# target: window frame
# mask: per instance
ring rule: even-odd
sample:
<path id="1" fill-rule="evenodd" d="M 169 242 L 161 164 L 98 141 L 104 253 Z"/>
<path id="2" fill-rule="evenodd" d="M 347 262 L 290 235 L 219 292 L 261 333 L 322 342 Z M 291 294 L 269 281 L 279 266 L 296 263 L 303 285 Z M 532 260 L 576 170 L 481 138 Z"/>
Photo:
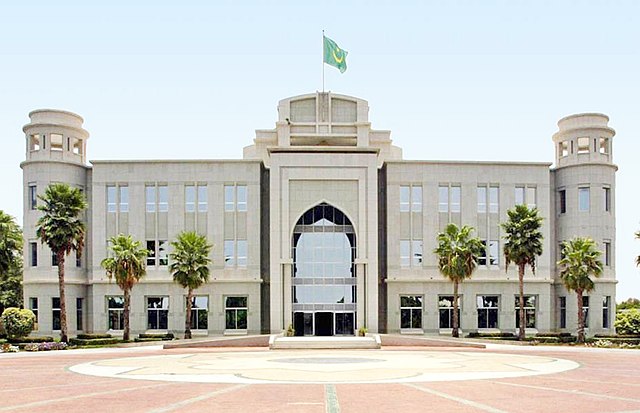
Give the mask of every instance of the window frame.
<path id="1" fill-rule="evenodd" d="M 422 317 L 424 306 L 424 295 L 418 295 L 402 294 L 399 296 L 400 308 L 400 326 L 401 330 L 422 329 L 423 327 L 423 317 Z M 415 305 L 403 305 L 403 298 L 408 298 L 412 299 L 411 301 L 415 300 L 419 302 L 419 306 Z M 404 314 L 408 314 L 409 323 L 408 326 L 405 326 L 404 321 L 405 319 Z M 418 322 L 414 324 L 414 316 Z"/>
<path id="2" fill-rule="evenodd" d="M 590 212 L 590 204 L 591 200 L 590 193 L 590 186 L 578 186 L 578 212 Z M 587 203 L 585 204 L 582 203 Z"/>
<path id="3" fill-rule="evenodd" d="M 453 329 L 453 321 L 454 299 L 453 295 L 438 295 L 438 321 L 439 329 Z M 460 315 L 462 307 L 462 295 L 458 294 L 458 320 L 459 328 L 461 320 Z M 447 318 L 447 326 L 443 326 L 443 315 Z M 450 301 L 450 306 L 445 306 L 441 304 L 445 301 Z"/>
<path id="4" fill-rule="evenodd" d="M 500 327 L 499 319 L 500 311 L 500 295 L 480 294 L 476 296 L 477 327 L 477 328 L 484 330 L 493 329 L 499 329 Z M 486 301 L 490 298 L 495 298 L 496 306 L 485 306 Z M 481 326 L 481 312 L 485 314 L 485 322 L 484 326 Z M 491 326 L 491 319 L 494 318 L 495 320 L 495 325 Z M 489 316 L 495 313 L 495 318 Z M 480 299 L 482 299 L 482 305 L 481 307 Z"/>
<path id="5" fill-rule="evenodd" d="M 124 295 L 106 295 L 105 298 L 105 304 L 107 312 L 107 330 L 116 331 L 120 331 L 124 330 Z M 110 307 L 110 299 L 122 299 L 122 307 Z M 117 324 L 116 327 L 123 327 L 121 328 L 113 328 L 114 324 Z M 112 323 L 113 320 L 116 323 Z"/>
<path id="6" fill-rule="evenodd" d="M 537 329 L 537 320 L 538 296 L 536 295 L 528 294 L 524 295 L 525 303 L 525 329 Z M 520 308 L 519 301 L 519 295 L 515 295 L 515 300 L 514 304 L 515 312 L 515 320 L 516 328 L 519 328 L 519 320 L 520 322 L 519 313 Z M 528 305 L 529 303 L 527 302 L 529 298 L 533 298 L 533 306 Z M 530 320 L 533 319 L 533 322 Z"/>
<path id="7" fill-rule="evenodd" d="M 163 331 L 168 330 L 168 324 L 170 305 L 170 296 L 166 295 L 154 295 L 152 296 L 146 296 L 145 299 L 146 304 L 147 326 L 147 330 L 158 330 Z M 161 307 L 150 307 L 150 299 L 160 299 Z M 155 326 L 153 325 L 151 316 L 152 312 L 156 314 L 154 322 L 156 322 Z M 166 307 L 164 306 L 166 298 Z"/>
<path id="8" fill-rule="evenodd" d="M 193 330 L 208 331 L 209 319 L 209 295 L 194 295 L 192 298 L 191 319 L 191 323 L 190 328 Z M 198 298 L 202 298 L 206 299 L 206 307 L 195 307 Z M 199 313 L 204 313 L 205 326 L 201 328 Z M 186 310 L 188 296 L 185 296 L 185 312 Z"/>
<path id="9" fill-rule="evenodd" d="M 223 297 L 225 320 L 225 330 L 240 331 L 244 331 L 248 330 L 248 326 L 249 322 L 248 318 L 249 298 L 247 295 L 226 295 Z M 229 299 L 244 299 L 244 306 L 229 306 Z M 244 310 L 244 327 L 238 322 L 239 320 L 238 313 Z M 234 314 L 233 319 L 234 320 L 233 327 L 229 327 L 229 314 Z"/>

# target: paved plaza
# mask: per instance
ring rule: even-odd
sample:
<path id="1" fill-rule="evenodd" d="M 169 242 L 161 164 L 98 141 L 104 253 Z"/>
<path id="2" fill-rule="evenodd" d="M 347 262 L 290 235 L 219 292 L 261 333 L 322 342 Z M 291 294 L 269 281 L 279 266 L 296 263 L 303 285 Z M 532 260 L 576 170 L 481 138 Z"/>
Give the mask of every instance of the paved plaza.
<path id="1" fill-rule="evenodd" d="M 490 345 L 486 349 L 413 347 L 384 347 L 380 350 L 270 350 L 259 348 L 163 349 L 159 346 L 12 354 L 0 354 L 0 412 L 224 412 L 419 412 L 436 411 L 459 412 L 640 412 L 640 351 L 561 347 Z"/>

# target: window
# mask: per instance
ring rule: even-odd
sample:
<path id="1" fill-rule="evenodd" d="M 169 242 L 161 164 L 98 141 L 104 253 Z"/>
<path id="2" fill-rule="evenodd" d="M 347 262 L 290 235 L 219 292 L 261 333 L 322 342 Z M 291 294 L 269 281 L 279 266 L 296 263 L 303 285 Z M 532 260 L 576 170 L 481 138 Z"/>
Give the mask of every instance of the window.
<path id="1" fill-rule="evenodd" d="M 487 188 L 483 186 L 479 186 L 478 188 L 477 186 L 477 212 L 480 213 L 486 213 L 487 211 Z"/>
<path id="2" fill-rule="evenodd" d="M 245 240 L 237 240 L 237 266 L 240 267 L 246 267 L 247 265 L 247 241 Z"/>
<path id="3" fill-rule="evenodd" d="M 29 146 L 31 151 L 36 151 L 40 150 L 41 145 L 40 134 L 31 134 L 29 140 Z"/>
<path id="4" fill-rule="evenodd" d="M 63 149 L 63 136 L 64 135 L 60 134 L 51 133 L 50 136 L 50 143 L 51 151 L 62 151 Z"/>
<path id="5" fill-rule="evenodd" d="M 602 306 L 602 325 L 604 329 L 606 329 L 610 328 L 610 315 L 611 297 L 609 296 L 605 296 L 603 297 Z"/>
<path id="6" fill-rule="evenodd" d="M 225 199 L 225 211 L 229 212 L 232 211 L 247 211 L 247 189 L 246 185 L 225 185 L 224 189 Z"/>
<path id="7" fill-rule="evenodd" d="M 156 242 L 155 240 L 146 240 L 146 249 L 148 250 L 147 261 L 147 266 L 153 266 L 157 265 L 164 266 L 168 265 L 168 253 L 167 255 L 168 241 L 166 240 L 160 240 Z M 158 247 L 156 250 L 156 246 Z"/>
<path id="8" fill-rule="evenodd" d="M 416 185 L 414 186 L 400 186 L 400 212 L 422 212 L 422 186 Z"/>
<path id="9" fill-rule="evenodd" d="M 589 152 L 589 138 L 587 137 L 580 137 L 577 139 L 578 149 L 578 154 L 590 153 Z"/>
<path id="10" fill-rule="evenodd" d="M 235 209 L 235 186 L 225 185 L 224 189 L 225 201 L 225 211 L 234 211 Z"/>
<path id="11" fill-rule="evenodd" d="M 515 205 L 520 205 L 525 203 L 525 188 L 523 187 L 516 187 L 515 190 Z"/>
<path id="12" fill-rule="evenodd" d="M 499 211 L 499 187 L 495 186 L 491 186 L 490 188 L 489 186 L 489 209 L 490 213 L 498 213 Z"/>
<path id="13" fill-rule="evenodd" d="M 411 203 L 410 198 L 410 186 L 400 186 L 400 211 L 403 212 L 409 212 Z"/>
<path id="14" fill-rule="evenodd" d="M 610 212 L 611 208 L 611 191 L 609 187 L 603 187 L 603 203 L 604 201 L 603 210 L 606 212 Z"/>
<path id="15" fill-rule="evenodd" d="M 51 263 L 52 267 L 57 267 L 58 265 L 58 258 L 56 253 L 52 251 L 51 259 Z"/>
<path id="16" fill-rule="evenodd" d="M 537 299 L 536 296 L 530 295 L 525 295 L 524 298 L 525 322 L 525 328 L 536 328 L 536 303 Z M 516 328 L 519 328 L 520 324 L 520 309 L 519 296 L 515 296 L 515 306 Z"/>
<path id="17" fill-rule="evenodd" d="M 237 211 L 247 211 L 247 187 L 243 185 L 238 185 L 237 187 L 236 185 L 237 193 Z"/>
<path id="18" fill-rule="evenodd" d="M 120 198 L 119 202 L 120 212 L 123 213 L 128 212 L 129 208 L 129 196 L 128 187 L 126 186 L 121 186 L 119 187 L 120 191 Z"/>
<path id="19" fill-rule="evenodd" d="M 438 300 L 439 312 L 439 328 L 445 329 L 449 328 L 453 328 L 453 319 L 454 301 L 453 296 L 439 296 Z M 459 295 L 458 306 L 458 323 L 460 323 L 460 297 Z"/>
<path id="20" fill-rule="evenodd" d="M 485 240 L 481 240 L 483 247 L 481 254 L 481 255 L 478 256 L 478 265 L 481 265 L 486 266 L 487 264 L 487 256 L 486 251 L 487 241 Z"/>
<path id="21" fill-rule="evenodd" d="M 83 328 L 83 298 L 76 298 L 76 330 L 79 331 L 85 330 Z"/>
<path id="22" fill-rule="evenodd" d="M 225 297 L 225 328 L 233 330 L 242 330 L 247 329 L 247 315 L 248 311 L 247 302 L 247 297 Z"/>
<path id="23" fill-rule="evenodd" d="M 195 212 L 196 206 L 196 187 L 192 185 L 189 185 L 185 186 L 185 211 L 188 212 Z"/>
<path id="24" fill-rule="evenodd" d="M 411 189 L 411 211 L 414 212 L 421 212 L 422 210 L 422 186 L 412 186 Z"/>
<path id="25" fill-rule="evenodd" d="M 204 330 L 208 329 L 208 296 L 196 296 L 192 298 L 191 306 L 192 304 L 191 315 L 191 323 L 190 325 L 191 329 Z"/>
<path id="26" fill-rule="evenodd" d="M 439 212 L 449 212 L 449 187 L 447 186 L 439 186 Z"/>
<path id="27" fill-rule="evenodd" d="M 29 253 L 30 255 L 29 259 L 31 268 L 32 267 L 36 267 L 38 264 L 38 249 L 37 242 L 30 242 L 30 249 Z"/>
<path id="28" fill-rule="evenodd" d="M 154 186 L 147 185 L 145 188 L 146 208 L 146 212 L 156 212 L 156 187 Z"/>
<path id="29" fill-rule="evenodd" d="M 81 155 L 82 153 L 82 140 L 75 138 L 71 138 L 71 145 L 70 149 L 74 154 Z"/>
<path id="30" fill-rule="evenodd" d="M 559 326 L 562 330 L 566 328 L 566 318 L 567 314 L 566 307 L 566 297 L 562 296 L 563 297 L 559 297 L 559 307 L 560 313 L 559 322 Z"/>
<path id="31" fill-rule="evenodd" d="M 611 241 L 606 240 L 603 242 L 604 250 L 604 265 L 608 267 L 611 266 Z"/>
<path id="32" fill-rule="evenodd" d="M 60 330 L 61 328 L 61 317 L 60 302 L 60 298 L 58 297 L 52 297 L 52 330 Z"/>
<path id="33" fill-rule="evenodd" d="M 422 240 L 400 240 L 400 263 L 401 267 L 418 267 L 422 265 L 422 254 L 423 244 Z"/>
<path id="34" fill-rule="evenodd" d="M 489 243 L 489 264 L 495 266 L 499 265 L 499 249 L 498 245 L 499 245 L 497 240 L 490 240 Z"/>
<path id="35" fill-rule="evenodd" d="M 439 188 L 439 212 L 450 212 L 459 213 L 461 206 L 461 188 L 458 186 L 449 186 L 441 185 Z"/>
<path id="36" fill-rule="evenodd" d="M 587 212 L 589 211 L 590 201 L 590 189 L 587 187 L 580 187 L 582 188 L 578 188 L 579 206 L 579 211 L 583 212 Z"/>
<path id="37" fill-rule="evenodd" d="M 34 313 L 35 317 L 35 323 L 38 323 L 38 298 L 36 297 L 30 297 L 29 300 L 29 309 Z"/>
<path id="38" fill-rule="evenodd" d="M 536 187 L 527 187 L 526 190 L 526 202 L 528 207 L 531 208 L 535 208 L 537 204 L 536 199 Z"/>
<path id="39" fill-rule="evenodd" d="M 461 206 L 461 189 L 460 187 L 452 186 L 450 189 L 451 201 L 450 206 L 451 212 L 457 213 L 460 212 Z"/>
<path id="40" fill-rule="evenodd" d="M 198 185 L 197 188 L 197 196 L 198 208 L 198 212 L 206 212 L 208 209 L 208 193 L 207 186 L 205 185 Z"/>
<path id="41" fill-rule="evenodd" d="M 34 184 L 30 184 L 28 187 L 28 195 L 29 199 L 28 200 L 30 209 L 32 210 L 36 210 L 37 208 L 37 186 Z"/>
<path id="42" fill-rule="evenodd" d="M 165 185 L 162 185 L 158 186 L 158 211 L 161 212 L 167 212 L 168 210 L 169 203 L 168 202 L 168 187 Z"/>
<path id="43" fill-rule="evenodd" d="M 80 268 L 82 267 L 82 263 L 81 256 L 78 252 L 79 251 L 75 251 L 75 264 L 76 268 Z"/>
<path id="44" fill-rule="evenodd" d="M 584 325 L 586 329 L 587 328 L 589 327 L 589 296 L 584 296 L 582 297 L 583 309 Z"/>
<path id="45" fill-rule="evenodd" d="M 568 156 L 569 152 L 568 146 L 568 142 L 567 141 L 563 141 L 559 143 L 559 153 L 560 157 L 564 157 Z"/>
<path id="46" fill-rule="evenodd" d="M 225 240 L 224 243 L 224 251 L 225 267 L 234 267 L 235 265 L 235 241 L 231 240 Z"/>
<path id="47" fill-rule="evenodd" d="M 477 321 L 479 329 L 498 328 L 498 322 L 499 296 L 477 296 Z"/>
<path id="48" fill-rule="evenodd" d="M 169 297 L 165 296 L 160 297 L 147 297 L 147 328 L 151 330 L 166 330 L 168 326 Z"/>
<path id="49" fill-rule="evenodd" d="M 111 213 L 115 213 L 117 209 L 116 198 L 116 187 L 111 185 L 106 187 L 107 189 L 107 212 Z"/>
<path id="50" fill-rule="evenodd" d="M 564 189 L 559 191 L 559 204 L 560 202 L 559 209 L 561 214 L 567 213 L 566 212 L 566 189 L 565 191 Z"/>
<path id="51" fill-rule="evenodd" d="M 124 330 L 124 296 L 106 296 L 107 304 L 108 326 L 108 330 Z"/>
<path id="52" fill-rule="evenodd" d="M 247 267 L 247 240 L 224 240 L 224 247 L 225 267 Z"/>
<path id="53" fill-rule="evenodd" d="M 609 152 L 609 139 L 607 138 L 600 138 L 599 141 L 599 153 L 604 154 L 608 154 Z"/>
<path id="54" fill-rule="evenodd" d="M 423 251 L 423 244 L 422 240 L 414 240 L 411 242 L 412 256 L 411 254 L 412 259 L 411 264 L 412 266 L 417 267 L 421 266 L 422 262 Z"/>
<path id="55" fill-rule="evenodd" d="M 422 306 L 423 296 L 400 296 L 400 305 L 401 327 L 403 329 L 422 329 Z"/>

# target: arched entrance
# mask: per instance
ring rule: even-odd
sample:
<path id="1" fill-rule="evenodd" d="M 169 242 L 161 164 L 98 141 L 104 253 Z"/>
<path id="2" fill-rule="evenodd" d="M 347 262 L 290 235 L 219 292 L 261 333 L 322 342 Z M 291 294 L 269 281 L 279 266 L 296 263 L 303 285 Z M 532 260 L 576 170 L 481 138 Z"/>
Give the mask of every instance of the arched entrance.
<path id="1" fill-rule="evenodd" d="M 315 335 L 322 336 L 354 334 L 356 315 L 356 283 L 354 262 L 356 255 L 355 231 L 351 222 L 341 211 L 324 202 L 307 211 L 296 223 L 293 235 L 293 255 L 292 296 L 293 324 L 297 335 Z"/>

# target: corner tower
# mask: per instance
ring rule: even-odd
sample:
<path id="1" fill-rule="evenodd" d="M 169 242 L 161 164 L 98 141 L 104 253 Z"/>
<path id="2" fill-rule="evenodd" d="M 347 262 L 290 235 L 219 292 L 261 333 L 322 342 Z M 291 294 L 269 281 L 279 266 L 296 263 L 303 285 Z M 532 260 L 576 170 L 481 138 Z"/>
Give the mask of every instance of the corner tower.
<path id="1" fill-rule="evenodd" d="M 617 168 L 612 159 L 614 130 L 608 126 L 609 116 L 596 113 L 586 113 L 567 116 L 558 122 L 558 130 L 553 136 L 556 152 L 555 167 L 552 171 L 555 193 L 555 246 L 558 250 L 553 263 L 561 258 L 561 243 L 576 236 L 592 237 L 602 252 L 603 274 L 596 282 L 596 288 L 585 301 L 588 308 L 589 329 L 591 334 L 601 331 L 609 332 L 613 323 L 613 306 L 615 302 L 615 175 Z M 571 329 L 578 322 L 571 315 L 576 306 L 574 294 L 567 294 L 559 278 L 559 268 L 556 268 L 556 291 L 558 299 L 558 327 Z"/>
<path id="2" fill-rule="evenodd" d="M 90 177 L 90 170 L 86 163 L 86 144 L 89 134 L 83 127 L 83 119 L 76 114 L 60 110 L 40 109 L 29 112 L 30 122 L 23 127 L 25 135 L 25 161 L 21 163 L 23 179 L 24 283 L 24 305 L 38 314 L 38 331 L 49 332 L 59 329 L 55 317 L 43 316 L 39 315 L 56 314 L 56 305 L 59 305 L 58 293 L 57 269 L 53 260 L 51 250 L 38 239 L 36 233 L 36 223 L 41 214 L 37 209 L 39 203 L 38 196 L 42 195 L 50 183 L 66 183 L 83 191 L 90 198 L 88 181 Z M 86 295 L 86 264 L 90 256 L 91 246 L 87 241 L 82 259 L 71 256 L 66 261 L 67 301 L 69 332 L 84 330 L 82 316 L 88 312 L 82 308 Z M 86 240 L 91 240 L 87 233 Z M 77 320 L 77 314 L 81 319 Z"/>

